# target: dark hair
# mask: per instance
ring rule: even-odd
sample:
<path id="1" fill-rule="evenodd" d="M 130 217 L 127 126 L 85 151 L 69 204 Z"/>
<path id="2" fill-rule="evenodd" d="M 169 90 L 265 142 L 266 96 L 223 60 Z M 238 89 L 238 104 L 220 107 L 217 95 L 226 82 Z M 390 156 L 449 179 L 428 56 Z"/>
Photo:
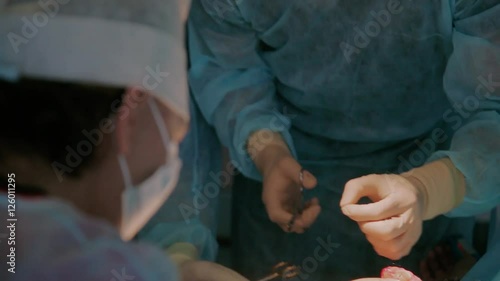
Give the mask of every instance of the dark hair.
<path id="1" fill-rule="evenodd" d="M 8 163 L 2 163 L 6 157 L 27 156 L 29 157 L 35 155 L 51 164 L 55 162 L 66 164 L 67 147 L 75 148 L 84 138 L 83 130 L 93 130 L 97 128 L 102 120 L 113 115 L 112 106 L 116 108 L 121 105 L 124 89 L 110 87 L 96 86 L 72 83 L 48 81 L 32 79 L 23 79 L 14 83 L 0 80 L 0 166 L 8 169 Z M 69 176 L 78 176 L 82 169 L 91 162 L 95 154 L 96 148 L 88 156 L 82 156 L 82 161 Z"/>

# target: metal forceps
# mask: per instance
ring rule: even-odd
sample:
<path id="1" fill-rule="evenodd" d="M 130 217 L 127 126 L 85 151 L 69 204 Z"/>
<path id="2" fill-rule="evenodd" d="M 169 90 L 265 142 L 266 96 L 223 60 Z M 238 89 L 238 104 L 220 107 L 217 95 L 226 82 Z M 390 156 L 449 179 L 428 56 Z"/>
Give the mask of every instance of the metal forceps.
<path id="1" fill-rule="evenodd" d="M 273 267 L 272 272 L 267 276 L 256 281 L 271 281 L 284 280 L 288 280 L 298 276 L 300 269 L 296 266 L 291 265 L 285 262 L 281 262 L 279 263 Z"/>

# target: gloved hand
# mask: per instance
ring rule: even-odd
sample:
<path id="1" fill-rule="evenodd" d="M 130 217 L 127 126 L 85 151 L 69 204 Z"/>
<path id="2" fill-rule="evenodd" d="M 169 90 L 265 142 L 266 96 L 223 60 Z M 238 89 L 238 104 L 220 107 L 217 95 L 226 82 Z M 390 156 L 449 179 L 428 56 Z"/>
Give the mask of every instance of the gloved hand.
<path id="1" fill-rule="evenodd" d="M 180 243 L 176 243 L 171 246 L 166 250 L 167 254 L 170 258 L 177 266 L 177 267 L 181 267 L 183 263 L 190 261 L 194 261 L 198 259 L 199 257 L 198 250 L 193 244 L 181 242 Z"/>
<path id="2" fill-rule="evenodd" d="M 247 279 L 236 272 L 230 269 L 218 264 L 210 262 L 204 261 L 187 261 L 180 266 L 180 270 L 182 277 L 182 281 L 249 281 Z"/>
<path id="3" fill-rule="evenodd" d="M 302 233 L 313 224 L 320 212 L 319 200 L 315 198 L 306 203 L 302 206 L 302 200 L 300 191 L 302 184 L 299 177 L 302 168 L 298 162 L 293 158 L 286 144 L 279 133 L 267 131 L 266 134 L 272 135 L 272 138 L 266 138 L 266 142 L 261 141 L 259 137 L 263 134 L 263 130 L 253 134 L 249 139 L 247 146 L 248 151 L 257 167 L 263 176 L 263 191 L 262 198 L 266 208 L 270 220 L 279 225 L 283 230 L 298 233 Z M 307 189 L 311 189 L 315 187 L 317 183 L 316 179 L 309 171 L 303 171 L 303 187 Z M 292 228 L 288 229 L 288 225 L 292 218 L 298 207 L 304 207 L 302 213 L 296 216 Z"/>
<path id="4" fill-rule="evenodd" d="M 423 200 L 417 188 L 408 180 L 402 176 L 385 174 L 387 175 L 370 175 L 355 179 L 350 181 L 346 184 L 344 193 L 340 203 L 343 213 L 357 222 L 361 230 L 379 255 L 395 260 L 407 255 L 413 246 L 419 239 L 422 229 Z M 355 205 L 359 200 L 366 196 L 376 203 L 361 205 Z"/>
<path id="5" fill-rule="evenodd" d="M 402 258 L 408 254 L 421 235 L 423 221 L 447 212 L 459 204 L 463 199 L 465 191 L 465 181 L 462 174 L 456 169 L 449 159 L 443 159 L 412 170 L 402 175 L 387 174 L 383 175 L 369 175 L 349 181 L 346 185 L 340 204 L 343 213 L 357 222 L 360 228 L 379 255 L 395 260 Z M 365 196 L 371 199 L 374 203 L 362 205 L 356 203 Z"/>
<path id="6" fill-rule="evenodd" d="M 167 248 L 167 253 L 172 261 L 178 266 L 182 281 L 218 281 L 222 280 L 226 281 L 248 281 L 247 279 L 235 272 L 225 267 L 215 263 L 203 261 L 197 261 L 198 255 L 196 247 L 189 243 L 177 243 Z"/>

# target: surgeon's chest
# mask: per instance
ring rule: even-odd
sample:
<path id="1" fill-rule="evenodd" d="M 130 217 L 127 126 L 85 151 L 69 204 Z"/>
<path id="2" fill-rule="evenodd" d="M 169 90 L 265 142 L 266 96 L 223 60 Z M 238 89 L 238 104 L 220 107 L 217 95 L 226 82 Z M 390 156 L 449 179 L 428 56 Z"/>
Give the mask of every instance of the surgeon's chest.
<path id="1" fill-rule="evenodd" d="M 237 0 L 245 18 L 258 33 L 259 37 L 269 50 L 274 51 L 289 47 L 307 49 L 323 52 L 325 57 L 331 54 L 361 53 L 362 50 L 375 51 L 397 45 L 409 51 L 423 45 L 430 43 L 449 40 L 448 35 L 451 30 L 451 21 L 449 1 L 433 1 L 395 0 L 371 1 L 353 0 Z"/>

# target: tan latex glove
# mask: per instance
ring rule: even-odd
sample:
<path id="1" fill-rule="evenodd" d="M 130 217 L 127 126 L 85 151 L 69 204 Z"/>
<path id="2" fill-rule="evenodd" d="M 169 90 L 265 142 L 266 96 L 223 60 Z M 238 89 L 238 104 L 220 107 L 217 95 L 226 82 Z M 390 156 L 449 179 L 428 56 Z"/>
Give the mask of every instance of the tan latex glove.
<path id="1" fill-rule="evenodd" d="M 203 261 L 189 261 L 184 263 L 183 263 L 180 269 L 182 276 L 182 281 L 250 281 L 233 270 L 232 270 L 221 265 L 215 263 Z"/>
<path id="2" fill-rule="evenodd" d="M 203 261 L 197 261 L 198 257 L 198 252 L 195 246 L 189 243 L 177 243 L 169 247 L 166 251 L 170 258 L 177 266 L 181 275 L 182 281 L 222 281 L 220 280 L 229 281 L 248 281 L 247 279 L 235 272 L 225 267 L 215 263 Z"/>
<path id="3" fill-rule="evenodd" d="M 465 182 L 462 175 L 453 165 L 449 159 L 443 159 L 412 170 L 407 173 L 400 175 L 387 174 L 383 175 L 369 175 L 349 181 L 346 185 L 340 204 L 343 213 L 358 223 L 359 227 L 378 254 L 393 260 L 398 260 L 409 254 L 412 248 L 421 236 L 422 221 L 447 212 L 462 202 L 465 191 Z M 357 204 L 361 198 L 366 196 L 371 199 L 374 203 L 362 205 Z"/>
<path id="4" fill-rule="evenodd" d="M 193 245 L 189 243 L 186 243 L 182 242 L 180 243 L 176 243 L 171 246 L 166 250 L 167 254 L 174 263 L 179 267 L 184 263 L 190 261 L 196 261 L 198 258 L 198 253 L 197 248 Z"/>
<path id="5" fill-rule="evenodd" d="M 289 232 L 302 233 L 313 224 L 319 214 L 321 209 L 317 197 L 307 202 L 301 202 L 302 199 L 300 190 L 302 184 L 299 177 L 302 167 L 292 156 L 287 145 L 282 138 L 280 134 L 269 131 L 257 131 L 248 139 L 247 148 L 249 153 L 258 169 L 261 173 L 263 177 L 263 190 L 262 199 L 267 211 L 270 220 L 280 226 L 284 231 Z M 307 189 L 311 189 L 315 187 L 317 183 L 316 179 L 310 172 L 304 171 L 303 186 Z M 295 213 L 300 207 L 304 207 L 302 214 L 297 215 L 291 229 L 289 229 L 288 225 Z"/>
<path id="6" fill-rule="evenodd" d="M 439 215 L 447 213 L 462 203 L 465 195 L 466 185 L 464 176 L 454 165 L 449 158 L 445 158 L 435 161 L 421 167 L 413 169 L 401 175 L 406 178 L 416 186 L 421 193 L 424 201 L 423 214 L 424 220 L 429 220 Z"/>

